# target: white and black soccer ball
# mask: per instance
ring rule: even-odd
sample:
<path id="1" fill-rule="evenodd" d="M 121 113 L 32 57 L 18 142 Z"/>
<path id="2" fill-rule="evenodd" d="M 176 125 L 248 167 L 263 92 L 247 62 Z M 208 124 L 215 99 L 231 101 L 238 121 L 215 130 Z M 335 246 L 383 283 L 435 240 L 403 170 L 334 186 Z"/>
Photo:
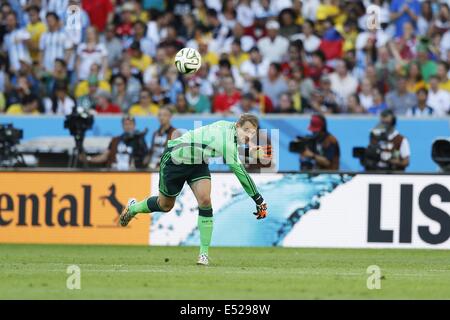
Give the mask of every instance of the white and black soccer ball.
<path id="1" fill-rule="evenodd" d="M 192 48 L 183 48 L 176 54 L 175 59 L 175 65 L 178 71 L 183 74 L 191 74 L 196 72 L 200 69 L 201 65 L 201 57 L 200 53 L 196 50 Z"/>

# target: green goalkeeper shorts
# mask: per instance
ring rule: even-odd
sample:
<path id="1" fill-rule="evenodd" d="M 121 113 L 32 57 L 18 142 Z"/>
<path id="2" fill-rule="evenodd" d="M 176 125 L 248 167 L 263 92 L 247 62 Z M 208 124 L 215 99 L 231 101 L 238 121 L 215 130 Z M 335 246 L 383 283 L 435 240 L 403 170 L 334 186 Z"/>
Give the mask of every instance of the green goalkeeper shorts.
<path id="1" fill-rule="evenodd" d="M 172 161 L 171 152 L 172 148 L 167 148 L 161 158 L 159 174 L 159 191 L 164 195 L 170 197 L 175 197 L 179 195 L 185 183 L 191 184 L 196 181 L 204 179 L 211 179 L 211 176 L 208 165 L 204 163 L 200 164 L 176 164 Z"/>

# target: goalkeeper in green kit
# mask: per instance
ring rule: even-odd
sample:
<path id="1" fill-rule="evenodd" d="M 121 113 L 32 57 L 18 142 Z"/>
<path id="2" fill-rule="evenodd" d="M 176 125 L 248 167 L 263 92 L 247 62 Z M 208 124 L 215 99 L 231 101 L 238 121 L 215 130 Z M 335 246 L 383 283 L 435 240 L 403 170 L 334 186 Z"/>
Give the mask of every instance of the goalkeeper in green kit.
<path id="1" fill-rule="evenodd" d="M 121 226 L 126 227 L 137 213 L 168 212 L 174 207 L 176 197 L 180 194 L 185 182 L 189 184 L 197 200 L 199 209 L 198 226 L 200 237 L 200 252 L 197 264 L 208 265 L 208 251 L 211 241 L 213 226 L 213 210 L 211 204 L 211 176 L 208 166 L 208 159 L 221 156 L 236 176 L 247 193 L 256 202 L 256 219 L 264 219 L 267 215 L 267 206 L 263 198 L 259 193 L 252 179 L 247 172 L 239 158 L 238 144 L 248 144 L 258 131 L 258 120 L 256 116 L 244 113 L 236 122 L 220 121 L 192 130 L 173 140 L 169 141 L 166 149 L 161 158 L 159 174 L 159 195 L 138 202 L 134 199 L 129 200 L 119 219 Z M 270 146 L 263 147 L 253 146 L 249 149 L 251 158 L 267 159 L 271 158 Z"/>

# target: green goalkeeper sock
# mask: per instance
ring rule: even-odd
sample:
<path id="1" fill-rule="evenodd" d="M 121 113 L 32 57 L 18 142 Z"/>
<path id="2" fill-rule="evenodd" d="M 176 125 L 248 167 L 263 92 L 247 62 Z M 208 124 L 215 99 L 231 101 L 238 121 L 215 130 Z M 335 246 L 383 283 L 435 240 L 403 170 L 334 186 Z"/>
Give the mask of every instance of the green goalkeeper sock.
<path id="1" fill-rule="evenodd" d="M 130 212 L 133 216 L 139 213 L 145 213 L 158 212 L 163 211 L 160 207 L 158 203 L 158 198 L 159 197 L 155 196 L 144 200 L 140 202 L 135 203 L 135 204 L 130 206 Z"/>
<path id="2" fill-rule="evenodd" d="M 129 210 L 130 214 L 134 216 L 135 215 L 139 213 L 149 213 L 151 212 L 147 205 L 147 199 L 144 200 L 139 202 L 137 202 L 129 207 Z"/>
<path id="3" fill-rule="evenodd" d="M 208 250 L 211 242 L 213 227 L 213 216 L 212 212 L 213 212 L 211 207 L 207 208 L 200 208 L 199 206 L 198 227 L 200 234 L 200 254 L 204 254 L 208 255 Z"/>

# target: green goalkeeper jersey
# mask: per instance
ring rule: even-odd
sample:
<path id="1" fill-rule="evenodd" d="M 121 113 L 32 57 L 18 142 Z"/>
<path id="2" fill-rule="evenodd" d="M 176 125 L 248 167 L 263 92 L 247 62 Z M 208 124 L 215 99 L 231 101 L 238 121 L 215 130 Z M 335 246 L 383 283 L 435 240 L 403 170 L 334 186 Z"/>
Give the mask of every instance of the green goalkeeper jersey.
<path id="1" fill-rule="evenodd" d="M 177 164 L 197 164 L 208 163 L 209 158 L 222 157 L 225 162 L 236 176 L 247 193 L 251 197 L 255 200 L 260 197 L 255 184 L 240 161 L 238 148 L 236 126 L 234 122 L 226 121 L 221 120 L 213 123 L 209 125 L 203 126 L 187 132 L 180 137 L 173 140 L 168 140 L 168 146 L 171 150 L 171 157 L 173 162 Z"/>

